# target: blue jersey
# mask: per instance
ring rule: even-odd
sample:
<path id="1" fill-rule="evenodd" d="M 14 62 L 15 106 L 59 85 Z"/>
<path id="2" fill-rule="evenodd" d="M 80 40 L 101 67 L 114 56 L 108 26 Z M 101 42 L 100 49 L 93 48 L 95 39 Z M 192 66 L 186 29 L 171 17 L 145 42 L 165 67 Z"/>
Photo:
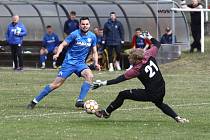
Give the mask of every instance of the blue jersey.
<path id="1" fill-rule="evenodd" d="M 145 43 L 145 39 L 141 37 L 136 37 L 136 48 L 142 48 L 143 49 L 144 48 L 146 44 Z"/>
<path id="2" fill-rule="evenodd" d="M 23 38 L 23 37 L 27 35 L 27 31 L 24 25 L 22 24 L 24 23 L 19 22 L 18 23 L 14 24 L 16 23 L 10 23 L 8 26 L 6 34 L 6 38 L 7 42 L 11 45 L 15 45 L 22 44 Z M 18 32 L 18 36 L 17 34 Z"/>
<path id="3" fill-rule="evenodd" d="M 49 34 L 46 33 L 43 38 L 43 42 L 42 43 L 44 48 L 54 48 L 58 46 L 59 44 L 59 39 L 57 35 L 55 33 Z"/>
<path id="4" fill-rule="evenodd" d="M 89 53 L 94 46 L 96 46 L 97 40 L 95 34 L 89 31 L 84 36 L 81 32 L 80 29 L 73 31 L 69 36 L 68 35 L 65 39 L 65 41 L 69 44 L 69 48 L 68 48 L 64 62 L 65 63 L 74 65 L 79 64 L 84 64 L 87 57 Z"/>

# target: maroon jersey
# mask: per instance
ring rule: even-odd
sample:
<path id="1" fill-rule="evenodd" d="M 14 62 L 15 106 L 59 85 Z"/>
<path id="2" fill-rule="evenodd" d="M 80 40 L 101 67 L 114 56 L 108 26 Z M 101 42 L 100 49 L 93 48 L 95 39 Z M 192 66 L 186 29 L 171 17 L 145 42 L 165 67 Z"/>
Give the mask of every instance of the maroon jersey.
<path id="1" fill-rule="evenodd" d="M 158 48 L 156 46 L 152 46 L 150 49 L 145 51 L 144 58 L 139 62 L 133 66 L 133 68 L 124 73 L 124 75 L 127 80 L 132 78 L 136 78 L 137 77 L 142 83 L 145 87 L 146 91 L 151 92 L 151 93 L 160 91 L 163 88 L 165 88 L 165 83 L 159 68 L 155 59 L 156 56 L 158 52 Z"/>

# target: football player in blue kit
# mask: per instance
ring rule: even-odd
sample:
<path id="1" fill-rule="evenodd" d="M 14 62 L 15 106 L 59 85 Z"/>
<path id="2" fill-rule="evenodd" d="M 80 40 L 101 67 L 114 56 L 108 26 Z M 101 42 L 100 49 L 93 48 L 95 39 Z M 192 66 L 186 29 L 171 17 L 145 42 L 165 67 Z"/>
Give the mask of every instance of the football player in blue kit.
<path id="1" fill-rule="evenodd" d="M 54 81 L 50 84 L 45 86 L 43 90 L 40 91 L 39 95 L 34 98 L 28 105 L 27 108 L 29 109 L 33 109 L 36 105 L 38 103 L 46 96 L 51 92 L 56 89 L 60 87 L 65 81 L 66 79 L 74 73 L 79 77 L 83 77 L 85 80 L 81 87 L 81 90 L 76 102 L 75 106 L 78 107 L 82 107 L 83 109 L 84 103 L 84 99 L 87 95 L 91 85 L 93 77 L 92 71 L 89 68 L 85 62 L 87 57 L 87 56 L 91 50 L 92 49 L 95 68 L 100 71 L 100 66 L 98 63 L 98 55 L 96 45 L 96 38 L 95 34 L 89 31 L 90 26 L 90 22 L 88 17 L 81 17 L 80 20 L 80 29 L 76 30 L 66 37 L 64 41 L 58 46 L 58 48 L 57 53 L 52 57 L 56 60 L 58 58 L 64 47 L 68 47 L 67 53 L 63 63 Z"/>

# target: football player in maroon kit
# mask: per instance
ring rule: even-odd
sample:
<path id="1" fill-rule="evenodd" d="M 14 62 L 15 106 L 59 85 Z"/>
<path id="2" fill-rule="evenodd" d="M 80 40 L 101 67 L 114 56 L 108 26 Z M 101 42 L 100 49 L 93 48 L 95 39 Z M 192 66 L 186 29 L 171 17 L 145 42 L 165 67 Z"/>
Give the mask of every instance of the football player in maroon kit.
<path id="1" fill-rule="evenodd" d="M 146 89 L 132 89 L 120 91 L 118 95 L 115 100 L 111 102 L 109 106 L 105 109 L 96 111 L 95 115 L 100 118 L 109 118 L 112 112 L 120 107 L 123 103 L 125 99 L 128 99 L 136 101 L 146 101 L 154 103 L 156 107 L 157 107 L 164 113 L 172 118 L 177 122 L 180 123 L 185 123 L 190 121 L 185 118 L 183 118 L 178 115 L 177 114 L 173 109 L 163 102 L 163 99 L 165 95 L 165 82 L 158 66 L 155 58 L 161 45 L 161 44 L 148 33 L 145 37 L 151 40 L 152 44 L 149 49 L 144 51 L 144 50 L 140 48 L 134 49 L 130 52 L 130 54 L 128 58 L 130 63 L 134 65 L 133 66 L 130 70 L 127 71 L 123 74 L 114 79 L 105 81 L 97 80 L 93 83 L 92 88 L 93 89 L 100 88 L 98 87 L 115 84 L 134 78 L 138 78 L 141 81 L 145 88 Z"/>

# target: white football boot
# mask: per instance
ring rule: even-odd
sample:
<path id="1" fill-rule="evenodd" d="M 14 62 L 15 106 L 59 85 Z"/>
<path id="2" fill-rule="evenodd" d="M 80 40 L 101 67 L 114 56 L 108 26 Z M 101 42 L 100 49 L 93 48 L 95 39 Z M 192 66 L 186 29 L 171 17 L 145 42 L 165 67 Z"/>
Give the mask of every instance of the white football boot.
<path id="1" fill-rule="evenodd" d="M 117 70 L 120 71 L 121 69 L 119 61 L 116 61 L 115 64 Z"/>
<path id="2" fill-rule="evenodd" d="M 185 123 L 189 123 L 189 120 L 185 118 L 183 118 L 179 116 L 178 115 L 175 119 L 177 123 L 183 123 L 181 124 Z"/>
<path id="3" fill-rule="evenodd" d="M 113 72 L 114 70 L 113 63 L 109 63 L 109 72 Z"/>

